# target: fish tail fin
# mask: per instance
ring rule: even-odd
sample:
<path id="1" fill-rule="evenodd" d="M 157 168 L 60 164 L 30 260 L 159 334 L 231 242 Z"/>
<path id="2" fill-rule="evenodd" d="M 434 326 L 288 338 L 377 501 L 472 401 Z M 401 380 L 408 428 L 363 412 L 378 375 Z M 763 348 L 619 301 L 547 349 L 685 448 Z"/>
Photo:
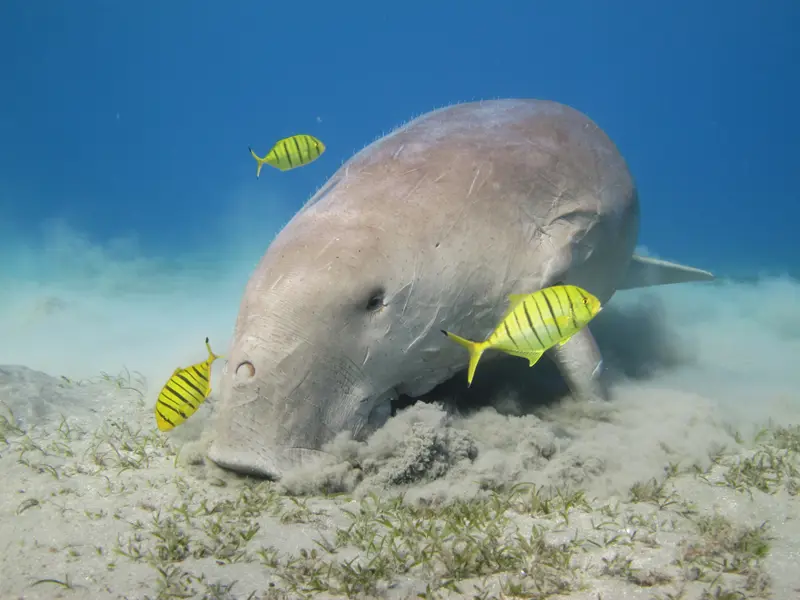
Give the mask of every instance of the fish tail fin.
<path id="1" fill-rule="evenodd" d="M 477 365 L 483 353 L 488 346 L 485 342 L 475 342 L 464 338 L 444 330 L 441 330 L 443 334 L 465 348 L 469 353 L 469 363 L 467 379 L 468 379 L 468 387 L 471 385 Z"/>
<path id="2" fill-rule="evenodd" d="M 267 162 L 266 157 L 262 158 L 257 155 L 252 149 L 251 147 L 247 147 L 250 153 L 257 162 L 257 178 L 259 178 L 262 167 Z"/>
<path id="3" fill-rule="evenodd" d="M 206 339 L 205 337 L 205 344 L 207 348 L 208 354 L 209 352 L 208 362 L 209 364 L 213 363 L 214 360 L 222 358 L 222 357 L 223 356 L 214 354 L 210 346 L 209 340 L 208 336 Z"/>

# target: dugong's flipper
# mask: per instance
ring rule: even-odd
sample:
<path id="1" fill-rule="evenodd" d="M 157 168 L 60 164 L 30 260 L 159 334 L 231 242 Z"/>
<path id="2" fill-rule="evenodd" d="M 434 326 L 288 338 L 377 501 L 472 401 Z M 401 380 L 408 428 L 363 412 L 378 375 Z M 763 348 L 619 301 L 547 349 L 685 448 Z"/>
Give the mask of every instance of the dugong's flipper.
<path id="1" fill-rule="evenodd" d="M 609 400 L 609 393 L 603 373 L 603 361 L 602 356 L 591 332 L 588 327 L 584 328 L 574 335 L 563 345 L 557 345 L 550 348 L 551 355 L 575 398 L 584 401 Z"/>

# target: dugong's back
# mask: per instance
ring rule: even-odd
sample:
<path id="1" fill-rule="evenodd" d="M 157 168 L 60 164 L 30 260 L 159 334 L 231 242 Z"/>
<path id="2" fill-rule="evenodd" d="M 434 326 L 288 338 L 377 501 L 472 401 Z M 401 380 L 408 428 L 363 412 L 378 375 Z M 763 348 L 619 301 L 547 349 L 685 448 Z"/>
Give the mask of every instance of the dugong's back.
<path id="1" fill-rule="evenodd" d="M 532 279 L 529 285 L 549 283 L 543 279 L 564 275 L 569 269 L 571 282 L 588 287 L 605 302 L 623 277 L 638 234 L 639 205 L 634 181 L 621 154 L 606 134 L 583 113 L 557 102 L 523 99 L 463 103 L 427 113 L 368 146 L 348 161 L 308 203 L 283 233 L 292 238 L 303 225 L 327 214 L 350 214 L 354 220 L 369 224 L 383 223 L 401 236 L 412 236 L 415 248 L 438 248 L 443 236 L 456 241 L 448 246 L 456 255 L 473 254 L 476 247 L 494 247 L 493 256 L 511 257 L 508 265 L 491 265 Z M 514 264 L 515 258 L 523 262 L 535 254 L 538 264 Z M 472 250 L 458 247 L 460 243 L 472 245 Z M 423 253 L 417 260 L 430 259 Z"/>

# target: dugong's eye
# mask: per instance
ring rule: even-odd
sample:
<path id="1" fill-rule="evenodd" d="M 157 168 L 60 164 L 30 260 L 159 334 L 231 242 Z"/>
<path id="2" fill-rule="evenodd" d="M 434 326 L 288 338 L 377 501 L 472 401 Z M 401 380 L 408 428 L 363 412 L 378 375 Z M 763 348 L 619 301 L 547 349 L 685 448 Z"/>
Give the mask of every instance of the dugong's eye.
<path id="1" fill-rule="evenodd" d="M 385 292 L 381 289 L 373 290 L 367 299 L 365 309 L 369 312 L 375 312 L 381 309 L 385 306 Z"/>

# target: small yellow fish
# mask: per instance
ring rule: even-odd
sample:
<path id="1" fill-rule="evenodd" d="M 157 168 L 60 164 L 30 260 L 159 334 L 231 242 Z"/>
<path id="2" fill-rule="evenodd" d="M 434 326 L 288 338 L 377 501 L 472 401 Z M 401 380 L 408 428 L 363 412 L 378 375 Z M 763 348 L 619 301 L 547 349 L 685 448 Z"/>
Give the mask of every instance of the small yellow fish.
<path id="1" fill-rule="evenodd" d="M 211 366 L 215 360 L 222 357 L 214 354 L 210 348 L 208 337 L 205 342 L 209 355 L 206 361 L 183 368 L 177 368 L 162 389 L 157 399 L 155 409 L 155 417 L 158 428 L 162 431 L 168 431 L 181 424 L 195 412 L 208 396 L 211 390 L 210 381 Z"/>
<path id="2" fill-rule="evenodd" d="M 472 381 L 479 360 L 485 350 L 492 349 L 499 350 L 508 354 L 528 359 L 531 367 L 541 358 L 545 351 L 557 344 L 563 345 L 576 333 L 588 324 L 601 311 L 601 302 L 594 296 L 578 286 L 558 284 L 530 294 L 515 294 L 509 296 L 509 307 L 499 324 L 484 342 L 474 342 L 442 330 L 446 336 L 469 350 L 468 387 Z"/>
<path id="3" fill-rule="evenodd" d="M 325 150 L 325 146 L 319 139 L 307 134 L 299 134 L 279 140 L 263 158 L 259 157 L 252 149 L 248 148 L 251 154 L 258 164 L 257 169 L 257 179 L 264 164 L 268 164 L 282 171 L 288 170 L 308 164 L 317 159 Z"/>

